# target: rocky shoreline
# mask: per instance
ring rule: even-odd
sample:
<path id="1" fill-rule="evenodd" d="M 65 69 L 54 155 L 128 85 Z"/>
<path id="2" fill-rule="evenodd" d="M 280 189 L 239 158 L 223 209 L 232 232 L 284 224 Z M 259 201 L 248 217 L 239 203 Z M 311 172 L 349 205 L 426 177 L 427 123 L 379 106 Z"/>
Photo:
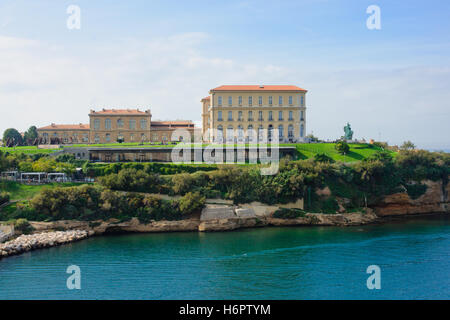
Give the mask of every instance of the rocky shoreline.
<path id="1" fill-rule="evenodd" d="M 128 233 L 135 232 L 139 233 L 192 231 L 197 232 L 222 231 L 229 231 L 244 228 L 275 226 L 354 226 L 389 221 L 391 217 L 423 216 L 436 213 L 449 214 L 450 210 L 448 199 L 450 188 L 450 183 L 444 187 L 440 184 L 435 182 L 427 182 L 428 188 L 425 194 L 418 198 L 413 200 L 405 193 L 400 193 L 387 196 L 372 208 L 367 208 L 362 212 L 328 214 L 314 213 L 307 213 L 300 217 L 292 219 L 275 218 L 274 214 L 281 206 L 291 208 L 303 208 L 303 202 L 299 200 L 294 203 L 272 206 L 256 202 L 246 204 L 234 205 L 229 201 L 210 198 L 202 212 L 182 220 L 172 221 L 152 221 L 148 223 L 141 223 L 137 218 L 133 218 L 128 221 L 120 221 L 113 219 L 106 221 L 80 221 L 68 220 L 49 222 L 30 222 L 35 234 L 29 235 L 22 235 L 13 240 L 0 244 L 0 258 L 36 249 L 51 247 L 84 239 L 90 236 L 114 233 Z"/>
<path id="2" fill-rule="evenodd" d="M 29 235 L 22 235 L 13 240 L 0 244 L 0 258 L 6 257 L 23 253 L 29 251 L 43 248 L 52 247 L 77 241 L 87 238 L 89 235 L 88 231 L 84 230 L 72 230 L 68 231 L 62 231 L 38 233 Z"/>

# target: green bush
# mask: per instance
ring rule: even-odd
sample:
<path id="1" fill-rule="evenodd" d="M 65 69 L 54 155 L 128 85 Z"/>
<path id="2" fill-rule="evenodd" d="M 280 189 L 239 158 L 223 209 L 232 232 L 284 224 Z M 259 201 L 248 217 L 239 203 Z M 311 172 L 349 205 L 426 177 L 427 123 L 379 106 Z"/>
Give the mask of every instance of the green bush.
<path id="1" fill-rule="evenodd" d="M 427 185 L 423 184 L 406 184 L 407 193 L 411 199 L 416 199 L 423 195 L 427 190 Z"/>
<path id="2" fill-rule="evenodd" d="M 6 192 L 1 192 L 0 195 L 0 205 L 4 204 L 5 203 L 9 202 L 10 198 L 10 194 Z"/>
<path id="3" fill-rule="evenodd" d="M 199 193 L 200 192 L 194 192 L 196 193 L 188 192 L 190 193 L 186 193 L 183 197 L 178 200 L 178 204 L 181 214 L 186 215 L 203 208 L 206 198 Z"/>
<path id="4" fill-rule="evenodd" d="M 27 219 L 21 219 L 23 218 L 15 220 L 14 225 L 14 229 L 17 230 L 21 231 L 21 232 L 26 234 L 31 233 L 34 229 L 28 221 Z"/>

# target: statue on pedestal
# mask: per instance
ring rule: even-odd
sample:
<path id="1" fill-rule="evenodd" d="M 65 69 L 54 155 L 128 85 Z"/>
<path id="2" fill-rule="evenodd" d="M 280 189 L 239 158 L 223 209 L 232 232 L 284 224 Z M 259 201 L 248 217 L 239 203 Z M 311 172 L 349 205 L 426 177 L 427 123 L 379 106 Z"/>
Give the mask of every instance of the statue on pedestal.
<path id="1" fill-rule="evenodd" d="M 344 128 L 344 130 L 345 134 L 343 138 L 346 140 L 352 140 L 353 134 L 354 133 L 351 129 L 351 127 L 349 123 L 347 123 L 347 124 Z"/>

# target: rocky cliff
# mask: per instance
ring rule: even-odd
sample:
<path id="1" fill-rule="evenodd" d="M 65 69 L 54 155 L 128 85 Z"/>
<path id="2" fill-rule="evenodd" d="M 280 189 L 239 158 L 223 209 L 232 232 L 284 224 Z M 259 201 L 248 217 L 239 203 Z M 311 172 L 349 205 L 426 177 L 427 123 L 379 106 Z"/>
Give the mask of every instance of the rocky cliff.
<path id="1" fill-rule="evenodd" d="M 427 186 L 427 191 L 423 195 L 416 199 L 411 199 L 406 192 L 398 193 L 386 196 L 378 203 L 373 208 L 376 215 L 381 217 L 386 216 L 393 216 L 417 214 L 438 213 L 450 213 L 449 197 L 448 196 L 450 192 L 450 183 L 448 183 L 444 186 L 442 182 L 424 181 Z"/>

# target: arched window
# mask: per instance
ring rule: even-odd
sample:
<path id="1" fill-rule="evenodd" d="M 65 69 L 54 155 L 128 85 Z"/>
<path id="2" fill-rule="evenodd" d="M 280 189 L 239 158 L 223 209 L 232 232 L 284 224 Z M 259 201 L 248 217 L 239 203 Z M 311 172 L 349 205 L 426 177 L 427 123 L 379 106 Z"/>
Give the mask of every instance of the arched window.
<path id="1" fill-rule="evenodd" d="M 262 125 L 261 124 L 258 128 L 258 141 L 263 141 L 264 137 L 264 129 Z"/>
<path id="2" fill-rule="evenodd" d="M 268 139 L 270 142 L 273 136 L 273 125 L 269 125 L 268 130 Z"/>
<path id="3" fill-rule="evenodd" d="M 249 125 L 247 131 L 247 135 L 249 142 L 253 142 L 254 137 L 253 126 L 254 125 Z"/>
<path id="4" fill-rule="evenodd" d="M 239 139 L 243 139 L 244 134 L 243 129 L 243 128 L 240 124 L 238 127 L 238 137 Z"/>
<path id="5" fill-rule="evenodd" d="M 99 130 L 100 128 L 100 119 L 95 119 L 94 122 L 94 128 L 95 130 Z"/>
<path id="6" fill-rule="evenodd" d="M 300 137 L 302 137 L 303 139 L 304 135 L 304 124 L 301 124 L 300 129 Z"/>
<path id="7" fill-rule="evenodd" d="M 233 126 L 229 125 L 227 129 L 226 136 L 227 141 L 233 141 L 234 139 L 234 130 Z"/>
<path id="8" fill-rule="evenodd" d="M 282 137 L 283 138 L 284 135 L 283 130 L 283 125 L 280 125 L 278 126 L 280 141 Z"/>
<path id="9" fill-rule="evenodd" d="M 147 129 L 147 120 L 145 119 L 141 119 L 140 122 L 140 126 L 142 130 L 143 128 L 143 130 Z"/>
<path id="10" fill-rule="evenodd" d="M 111 140 L 111 135 L 108 133 L 107 133 L 105 138 L 106 142 L 110 142 Z"/>
<path id="11" fill-rule="evenodd" d="M 111 119 L 106 119 L 105 122 L 105 128 L 106 130 L 110 130 L 111 128 Z"/>
<path id="12" fill-rule="evenodd" d="M 122 119 L 118 119 L 117 122 L 117 127 L 119 128 L 123 128 L 124 124 L 124 121 Z"/>
<path id="13" fill-rule="evenodd" d="M 293 125 L 289 125 L 288 128 L 288 136 L 289 138 L 293 138 L 294 136 L 294 129 Z"/>
<path id="14" fill-rule="evenodd" d="M 222 125 L 219 125 L 217 128 L 217 140 L 220 142 L 224 141 L 223 140 L 223 129 Z"/>

